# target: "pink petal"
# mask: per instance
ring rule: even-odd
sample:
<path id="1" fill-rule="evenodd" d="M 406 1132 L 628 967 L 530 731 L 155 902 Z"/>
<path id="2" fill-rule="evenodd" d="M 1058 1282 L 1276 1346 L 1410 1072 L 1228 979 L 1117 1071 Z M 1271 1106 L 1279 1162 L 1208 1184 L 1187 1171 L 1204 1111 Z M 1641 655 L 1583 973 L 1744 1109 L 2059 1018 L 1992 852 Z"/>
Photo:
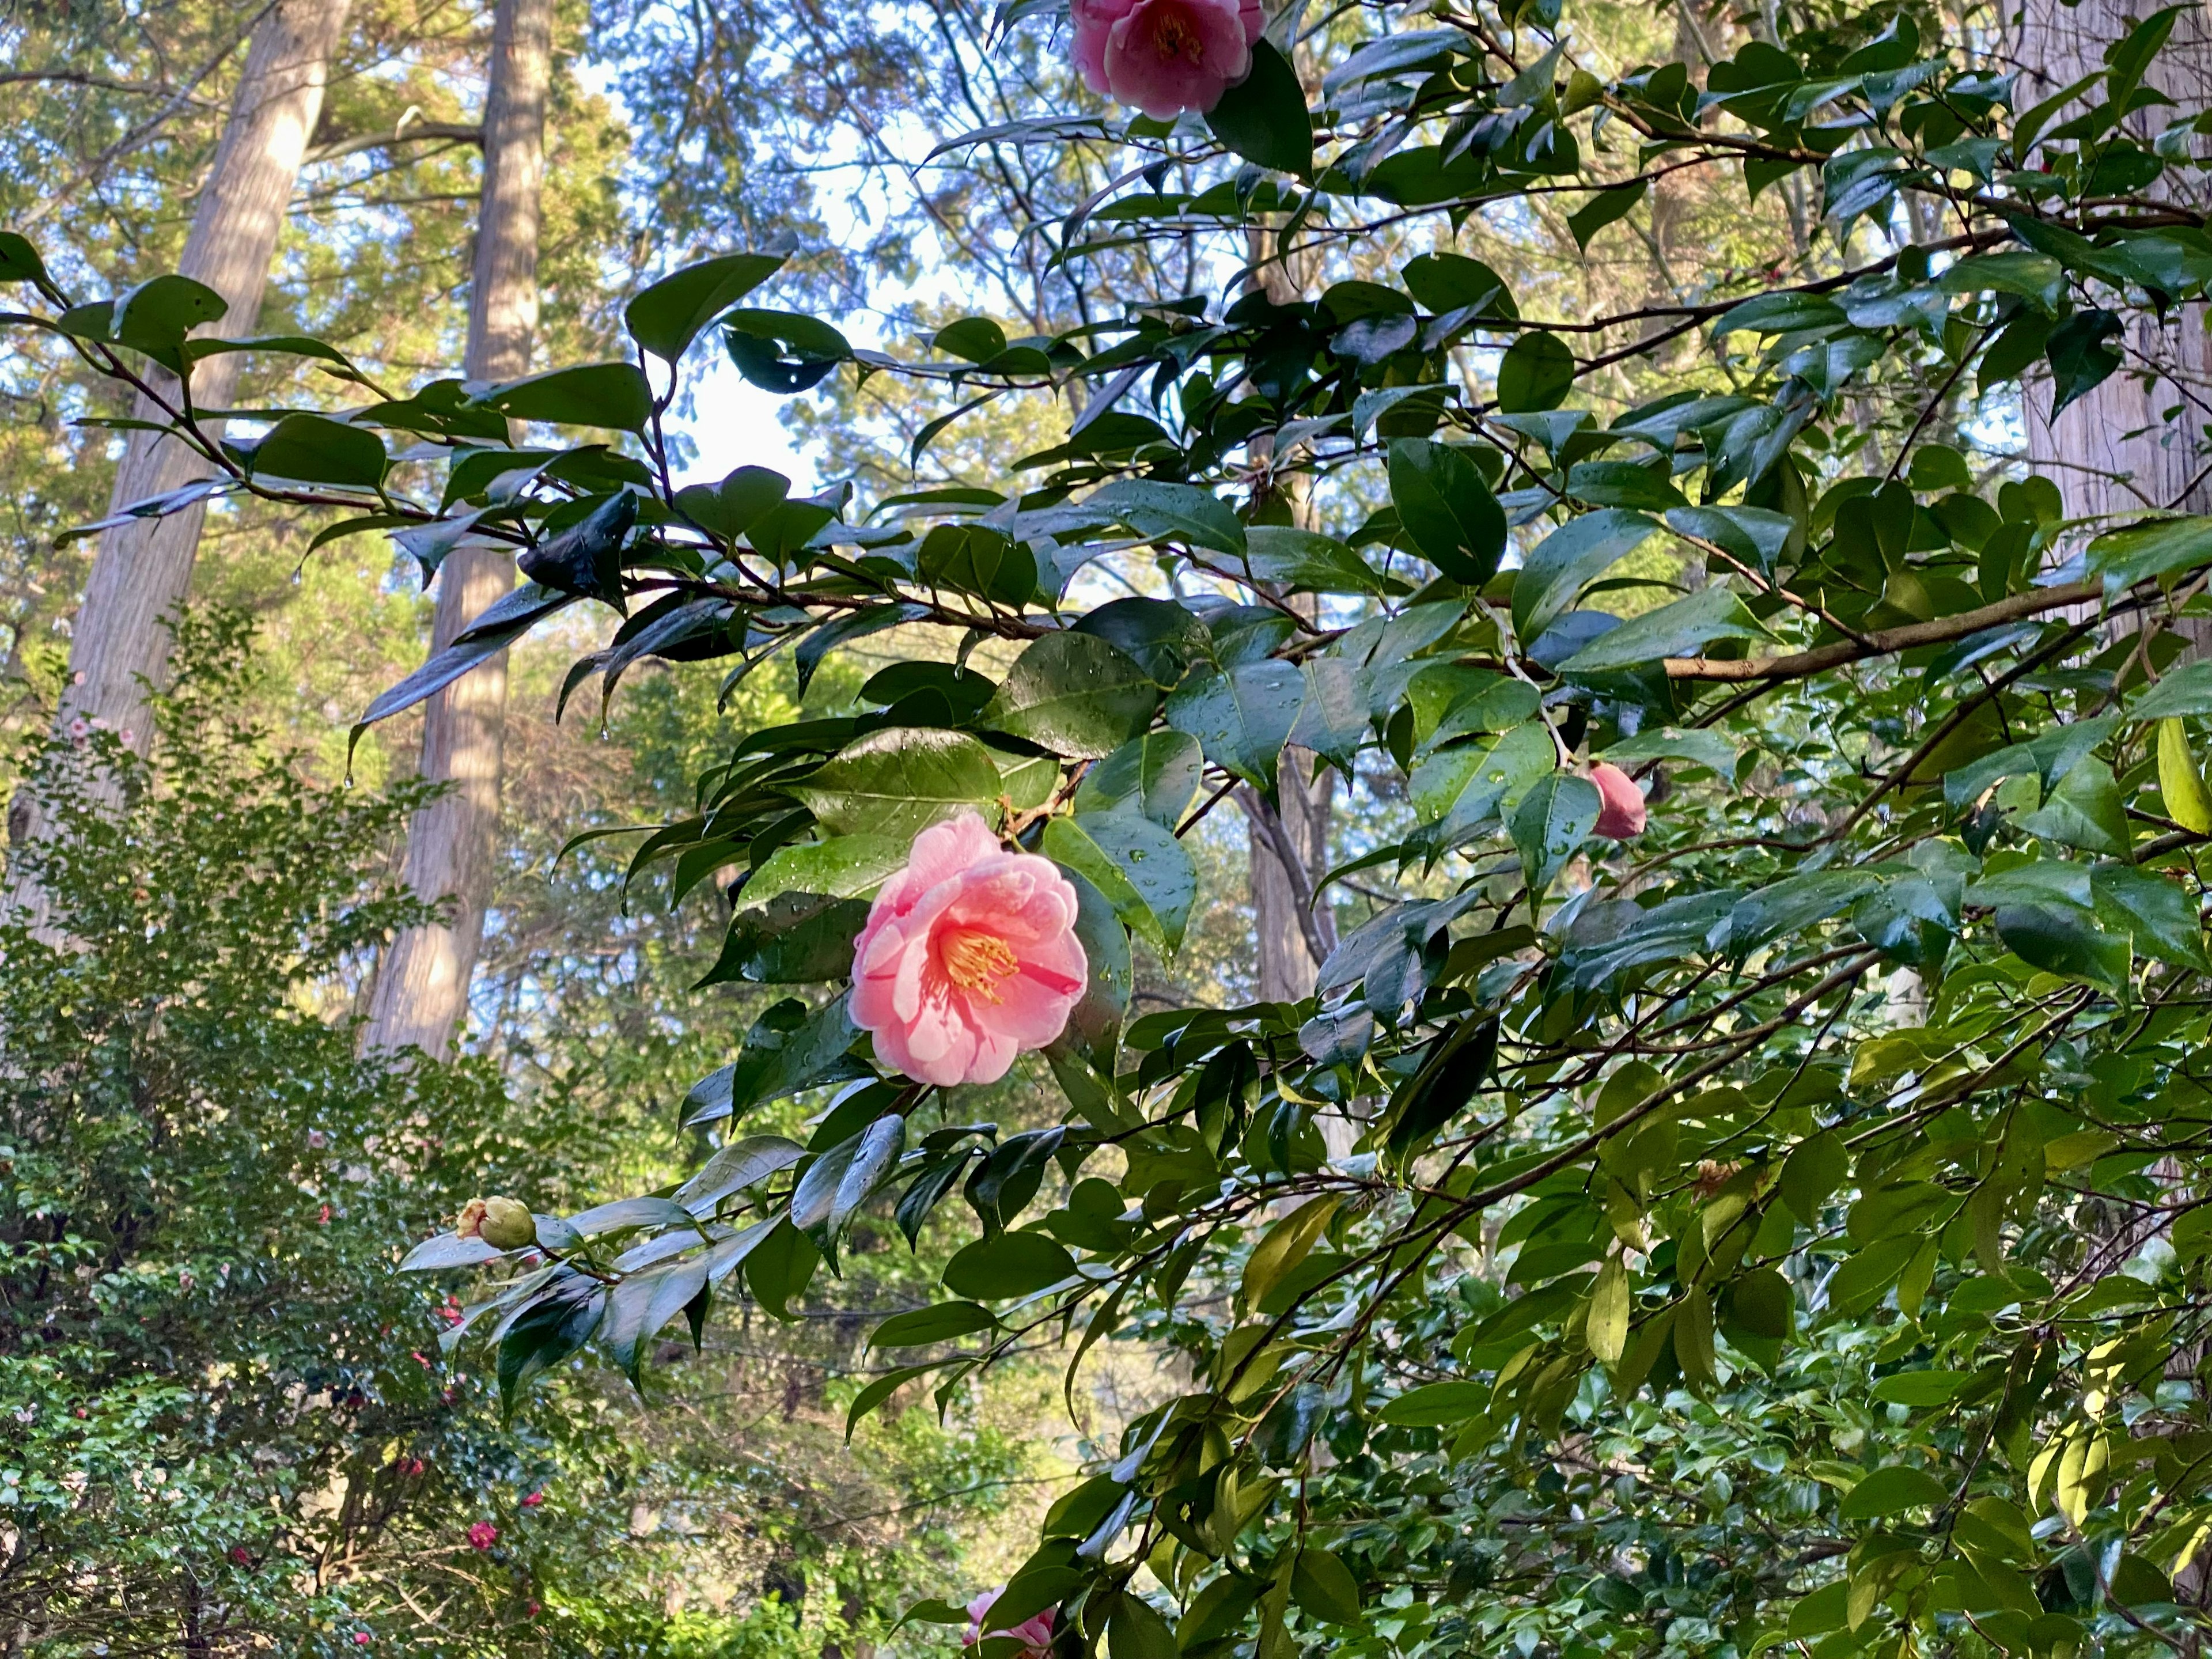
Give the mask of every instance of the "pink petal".
<path id="1" fill-rule="evenodd" d="M 1598 787 L 1602 805 L 1595 826 L 1596 835 L 1615 840 L 1631 840 L 1643 834 L 1647 823 L 1647 808 L 1644 796 L 1633 780 L 1616 766 L 1601 761 L 1592 767 L 1589 780 Z"/>

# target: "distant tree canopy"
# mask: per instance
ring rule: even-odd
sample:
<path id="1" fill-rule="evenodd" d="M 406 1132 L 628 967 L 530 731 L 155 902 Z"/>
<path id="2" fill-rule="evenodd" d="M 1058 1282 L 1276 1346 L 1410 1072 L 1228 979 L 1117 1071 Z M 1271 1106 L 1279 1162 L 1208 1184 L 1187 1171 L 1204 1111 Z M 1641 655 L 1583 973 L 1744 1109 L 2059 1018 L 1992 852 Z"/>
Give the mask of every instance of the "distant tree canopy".
<path id="1" fill-rule="evenodd" d="M 726 690 L 782 657 L 801 688 L 842 647 L 927 623 L 947 648 L 867 680 L 854 713 L 760 724 L 704 769 L 692 813 L 649 830 L 630 867 L 731 899 L 717 981 L 786 988 L 685 1104 L 722 1142 L 682 1184 L 416 1246 L 411 1268 L 478 1271 L 468 1312 L 509 1398 L 591 1343 L 641 1379 L 660 1333 L 736 1297 L 781 1317 L 865 1228 L 960 1218 L 941 1300 L 873 1329 L 888 1367 L 852 1401 L 851 1420 L 963 1385 L 1042 1340 L 1140 1336 L 1180 1352 L 1185 1376 L 1052 1511 L 988 1627 L 1049 1614 L 1057 1652 L 1273 1659 L 1320 1642 L 1376 1655 L 1989 1651 L 2196 1650 L 2212 1519 L 2203 1361 L 2211 1005 L 2198 865 L 2212 823 L 2199 762 L 2212 667 L 2196 659 L 2212 537 L 2196 483 L 2160 495 L 2051 441 L 2094 411 L 2124 453 L 2203 457 L 2208 46 L 2197 10 L 2014 16 L 1902 5 L 1677 13 L 1671 45 L 1613 7 L 1443 3 L 1280 11 L 1211 108 L 1133 119 L 1080 91 L 1066 22 L 1030 3 L 942 60 L 945 86 L 1035 82 L 955 140 L 1006 258 L 1035 258 L 1036 309 L 945 319 L 921 350 L 858 349 L 830 317 L 776 304 L 782 253 L 739 250 L 670 272 L 626 301 L 631 353 L 488 386 L 365 373 L 348 405 L 297 409 L 216 444 L 178 390 L 200 297 L 176 277 L 87 302 L 15 237 L 0 243 L 24 320 L 168 405 L 221 495 L 328 510 L 328 535 L 391 532 L 428 575 L 465 539 L 512 547 L 526 582 L 362 716 L 386 720 L 551 617 L 605 615 L 563 696 L 608 695 L 645 659 L 710 664 Z M 1068 1109 L 1045 1127 L 981 1121 L 975 1095 L 892 1072 L 846 986 L 872 899 L 926 829 L 969 812 L 1060 872 L 1087 973 L 1071 1018 L 1042 1054 Z M 1175 956 L 1197 897 L 1188 832 L 1239 786 L 1265 810 L 1300 750 L 1355 788 L 1355 846 L 1301 903 L 1340 935 L 1305 1002 L 1132 1007 L 1133 953 Z M 701 346 L 772 392 L 892 386 L 941 410 L 900 437 L 909 467 L 981 412 L 1027 401 L 1049 441 L 981 477 L 803 497 L 757 465 L 677 489 L 665 419 Z M 1187 47 L 1217 0 L 1079 1 L 1074 17 Z M 981 994 L 1004 964 L 981 945 L 931 968 Z M 758 1127 L 791 1098 L 824 1107 L 804 1141 Z M 977 295 L 1002 267 L 959 251 L 950 267 Z"/>

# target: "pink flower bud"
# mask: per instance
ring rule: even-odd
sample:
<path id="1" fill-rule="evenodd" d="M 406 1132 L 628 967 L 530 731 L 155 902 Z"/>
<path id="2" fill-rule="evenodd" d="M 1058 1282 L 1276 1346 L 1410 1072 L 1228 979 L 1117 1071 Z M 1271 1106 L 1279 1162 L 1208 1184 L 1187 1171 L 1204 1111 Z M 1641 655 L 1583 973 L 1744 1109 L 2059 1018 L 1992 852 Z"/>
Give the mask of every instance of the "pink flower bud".
<path id="1" fill-rule="evenodd" d="M 1640 836 L 1645 829 L 1647 817 L 1645 802 L 1638 784 L 1619 768 L 1601 761 L 1592 767 L 1589 775 L 1601 794 L 1601 808 L 1595 827 L 1596 835 L 1615 840 L 1630 840 Z"/>

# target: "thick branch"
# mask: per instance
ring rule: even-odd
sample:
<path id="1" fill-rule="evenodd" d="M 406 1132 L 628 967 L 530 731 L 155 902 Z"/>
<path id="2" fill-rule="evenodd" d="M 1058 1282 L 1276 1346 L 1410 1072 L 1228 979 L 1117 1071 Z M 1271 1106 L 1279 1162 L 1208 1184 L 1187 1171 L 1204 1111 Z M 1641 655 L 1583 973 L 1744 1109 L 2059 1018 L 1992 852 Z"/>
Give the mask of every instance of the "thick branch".
<path id="1" fill-rule="evenodd" d="M 310 148 L 303 157 L 303 165 L 315 164 L 373 149 L 387 149 L 402 143 L 435 140 L 456 141 L 482 146 L 484 134 L 481 125 L 423 121 L 404 122 L 392 131 L 355 135 Z"/>
<path id="2" fill-rule="evenodd" d="M 1923 646 L 1953 641 L 1990 628 L 2095 599 L 2102 592 L 2101 581 L 2089 580 L 2010 596 L 1996 603 L 1949 617 L 1870 632 L 1861 640 L 1839 641 L 1803 653 L 1731 661 L 1705 658 L 1668 658 L 1664 662 L 1669 679 L 1723 683 L 1777 682 L 1805 678 L 1866 658 L 1891 654 Z"/>

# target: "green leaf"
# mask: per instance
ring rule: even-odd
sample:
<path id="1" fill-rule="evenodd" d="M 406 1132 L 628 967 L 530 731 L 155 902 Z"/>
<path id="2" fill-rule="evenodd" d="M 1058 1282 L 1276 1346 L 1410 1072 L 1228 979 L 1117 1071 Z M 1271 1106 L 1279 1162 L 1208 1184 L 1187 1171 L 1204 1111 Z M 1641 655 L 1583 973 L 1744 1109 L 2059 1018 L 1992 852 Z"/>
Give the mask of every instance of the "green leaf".
<path id="1" fill-rule="evenodd" d="M 1667 526 L 1680 534 L 1711 543 L 1763 572 L 1771 574 L 1782 560 L 1798 526 L 1796 520 L 1785 514 L 1748 506 L 1690 506 L 1670 508 L 1664 515 Z"/>
<path id="2" fill-rule="evenodd" d="M 2090 307 L 2077 312 L 2051 331 L 2045 351 L 2054 377 L 2052 420 L 2064 409 L 2094 389 L 2120 367 L 2123 358 L 2113 343 L 2125 331 L 2122 318 L 2109 311 Z"/>
<path id="3" fill-rule="evenodd" d="M 1601 750 L 1599 757 L 1624 769 L 1656 758 L 1681 760 L 1711 769 L 1724 781 L 1733 779 L 1739 752 L 1728 737 L 1710 729 L 1660 727 L 1623 738 Z"/>
<path id="4" fill-rule="evenodd" d="M 999 1321 L 988 1310 L 972 1301 L 954 1301 L 893 1316 L 877 1326 L 867 1341 L 872 1348 L 929 1346 L 957 1340 L 976 1332 L 997 1328 Z"/>
<path id="5" fill-rule="evenodd" d="M 1577 363 L 1571 349 L 1558 336 L 1540 330 L 1522 332 L 1501 358 L 1497 376 L 1498 404 L 1502 412 L 1511 413 L 1547 410 L 1559 407 L 1576 377 Z"/>
<path id="6" fill-rule="evenodd" d="M 1100 812 L 1128 805 L 1165 829 L 1176 828 L 1197 793 L 1203 766 L 1202 750 L 1197 740 L 1184 732 L 1170 729 L 1143 732 L 1088 769 L 1073 799 L 1078 813 Z"/>
<path id="7" fill-rule="evenodd" d="M 2154 872 L 2118 864 L 2100 864 L 2092 872 L 2093 905 L 2100 921 L 2110 930 L 2127 932 L 2139 954 L 2200 972 L 2212 972 L 2212 962 L 2205 950 L 2203 923 L 2196 899 L 2182 884 Z"/>
<path id="8" fill-rule="evenodd" d="M 1287 590 L 1320 592 L 1382 594 L 1385 590 L 1382 577 L 1342 543 L 1331 537 L 1292 526 L 1264 525 L 1248 527 L 1246 565 L 1255 579 Z"/>
<path id="9" fill-rule="evenodd" d="M 1649 665 L 1668 658 L 1692 657 L 1717 639 L 1756 640 L 1770 637 L 1730 589 L 1715 583 L 1686 598 L 1644 613 L 1602 634 L 1558 665 L 1561 675 L 1586 675 Z"/>
<path id="10" fill-rule="evenodd" d="M 744 536 L 751 526 L 786 501 L 791 481 L 781 473 L 764 467 L 748 465 L 738 467 L 716 485 L 692 484 L 676 492 L 674 506 L 702 528 L 732 541 Z"/>
<path id="11" fill-rule="evenodd" d="M 709 1215 L 723 1199 L 756 1186 L 791 1166 L 804 1156 L 804 1147 L 780 1135 L 750 1135 L 719 1148 L 674 1194 L 675 1200 L 694 1216 Z"/>
<path id="12" fill-rule="evenodd" d="M 788 1304 L 806 1287 L 820 1259 L 814 1244 L 785 1217 L 778 1218 L 743 1259 L 746 1285 L 764 1309 L 781 1322 L 793 1319 Z"/>
<path id="13" fill-rule="evenodd" d="M 2112 769 L 2093 757 L 2081 759 L 2063 775 L 2040 809 L 2022 817 L 2020 827 L 2027 832 L 2069 846 L 2118 856 L 2125 855 L 2132 842 L 2124 806 Z"/>
<path id="14" fill-rule="evenodd" d="M 865 834 L 910 842 L 921 829 L 971 809 L 990 819 L 1000 787 L 1000 775 L 985 746 L 967 733 L 940 729 L 888 727 L 869 734 L 842 750 L 792 790 L 833 835 Z"/>
<path id="15" fill-rule="evenodd" d="M 495 386 L 470 400 L 471 406 L 492 410 L 512 419 L 643 432 L 652 417 L 653 398 L 643 374 L 634 363 L 610 362 L 561 368 Z"/>
<path id="16" fill-rule="evenodd" d="M 673 365 L 681 359 L 698 335 L 714 318 L 781 268 L 787 255 L 737 252 L 692 264 L 648 286 L 630 301 L 624 313 L 629 334 L 643 348 Z"/>
<path id="17" fill-rule="evenodd" d="M 1554 771 L 1534 782 L 1513 814 L 1510 829 L 1533 901 L 1539 900 L 1564 866 L 1593 832 L 1603 803 L 1599 791 L 1589 780 Z"/>
<path id="18" fill-rule="evenodd" d="M 607 1304 L 607 1293 L 593 1285 L 581 1291 L 568 1287 L 550 1293 L 508 1324 L 499 1343 L 496 1373 L 503 1421 L 511 1415 L 515 1395 L 541 1373 L 579 1350 L 598 1328 Z"/>
<path id="19" fill-rule="evenodd" d="M 2212 561 L 2212 516 L 2193 516 L 2165 520 L 2099 536 L 2090 543 L 2085 556 L 2085 571 L 2103 576 L 2106 595 L 2117 595 L 2140 580 L 2191 570 Z M 2211 712 L 2158 704 L 2165 681 L 2146 695 L 2131 714 L 2148 720 L 2167 714 Z M 2199 670 L 2212 672 L 2212 665 L 2191 664 L 2170 678 L 2174 679 Z"/>
<path id="20" fill-rule="evenodd" d="M 1839 1516 L 1846 1521 L 1880 1519 L 1917 1508 L 1939 1508 L 1948 1501 L 1950 1494 L 1943 1484 L 1925 1470 L 1902 1465 L 1893 1465 L 1875 1470 L 1858 1482 L 1844 1496 L 1839 1507 Z"/>
<path id="21" fill-rule="evenodd" d="M 42 259 L 30 241 L 17 233 L 0 231 L 0 283 L 41 283 L 49 280 Z"/>
<path id="22" fill-rule="evenodd" d="M 1795 1310 L 1795 1297 L 1788 1280 L 1772 1267 L 1752 1268 L 1729 1285 L 1728 1291 L 1728 1318 L 1735 1330 L 1755 1339 L 1778 1341 L 1790 1335 Z"/>
<path id="23" fill-rule="evenodd" d="M 378 696 L 350 732 L 349 750 L 367 727 L 426 700 L 522 636 L 537 623 L 576 601 L 573 595 L 553 592 L 526 582 L 487 609 L 447 648 L 432 656 L 422 666 Z"/>
<path id="24" fill-rule="evenodd" d="M 1951 1370 L 1905 1371 L 1876 1379 L 1870 1392 L 1876 1401 L 1914 1407 L 1926 1407 L 1948 1403 L 1973 1377 L 1970 1372 Z"/>
<path id="25" fill-rule="evenodd" d="M 1785 1158 L 1778 1182 L 1780 1196 L 1802 1224 L 1818 1230 L 1824 1205 L 1841 1187 L 1849 1173 L 1849 1156 L 1838 1135 L 1825 1129 L 1799 1144 Z"/>
<path id="26" fill-rule="evenodd" d="M 1291 1595 L 1302 1611 L 1324 1622 L 1353 1626 L 1361 1620 L 1362 1606 L 1358 1581 L 1339 1557 L 1316 1546 L 1300 1549 L 1291 1575 Z"/>
<path id="27" fill-rule="evenodd" d="M 905 1117 L 894 1113 L 878 1118 L 864 1130 L 821 1153 L 803 1174 L 793 1194 L 789 1210 L 791 1223 L 805 1234 L 836 1272 L 836 1245 L 853 1217 L 894 1172 L 905 1146 Z"/>
<path id="28" fill-rule="evenodd" d="M 793 395 L 812 388 L 853 356 L 846 337 L 832 325 L 808 315 L 779 311 L 741 308 L 723 318 L 724 343 L 733 363 L 748 382 L 779 395 Z"/>
<path id="29" fill-rule="evenodd" d="M 617 1284 L 610 1294 L 605 1316 L 597 1333 L 599 1342 L 619 1369 L 637 1383 L 645 1346 L 699 1295 L 708 1284 L 708 1262 L 696 1257 L 634 1274 Z"/>
<path id="30" fill-rule="evenodd" d="M 1504 513 L 1480 473 L 1462 449 L 1416 438 L 1393 441 L 1389 453 L 1389 484 L 1401 526 L 1419 552 L 1446 576 L 1466 586 L 1480 587 L 1495 573 L 1508 536 Z"/>
<path id="31" fill-rule="evenodd" d="M 685 1126 L 741 1115 L 753 1107 L 820 1084 L 872 1073 L 847 1054 L 859 1030 L 851 1022 L 846 997 L 842 995 L 811 1012 L 798 999 L 787 999 L 765 1012 L 750 1030 L 737 1060 L 695 1087 L 686 1099 Z"/>
<path id="32" fill-rule="evenodd" d="M 1490 266 L 1479 260 L 1452 252 L 1422 254 L 1410 260 L 1400 272 L 1408 289 L 1420 304 L 1440 316 L 1462 310 L 1514 319 L 1518 310 L 1502 277 Z"/>
<path id="33" fill-rule="evenodd" d="M 1383 1405 L 1377 1414 L 1382 1422 L 1397 1426 L 1439 1427 L 1480 1415 L 1487 1408 L 1492 1391 L 1488 1385 L 1471 1381 L 1452 1380 L 1424 1385 L 1401 1394 Z"/>
<path id="34" fill-rule="evenodd" d="M 503 1253 L 479 1237 L 446 1233 L 428 1239 L 412 1248 L 398 1266 L 399 1272 L 427 1272 L 478 1265 L 498 1258 Z"/>
<path id="35" fill-rule="evenodd" d="M 1037 568 L 1029 547 L 987 526 L 940 525 L 931 530 L 915 555 L 916 568 L 925 582 L 994 600 L 1018 610 L 1029 605 L 1037 594 Z"/>
<path id="36" fill-rule="evenodd" d="M 1294 727 L 1305 696 L 1305 682 L 1297 665 L 1271 659 L 1242 665 L 1225 672 L 1194 672 L 1170 695 L 1165 711 L 1168 726 L 1197 738 L 1207 759 L 1274 797 L 1279 755 Z"/>
<path id="37" fill-rule="evenodd" d="M 1071 1085 L 1062 1068 L 1062 1056 L 1071 1050 L 1104 1077 L 1111 1078 L 1116 1069 L 1119 1033 L 1133 988 L 1133 972 L 1128 935 L 1111 902 L 1091 881 L 1079 872 L 1068 871 L 1066 875 L 1078 893 L 1078 910 L 1074 931 L 1085 953 L 1089 974 L 1083 996 L 1072 1011 L 1061 1037 L 1048 1048 L 1048 1057 L 1066 1091 Z M 1075 1087 L 1082 1087 L 1079 1073 Z"/>
<path id="38" fill-rule="evenodd" d="M 141 352 L 176 373 L 183 370 L 182 346 L 191 328 L 222 319 L 228 313 L 228 304 L 213 288 L 182 275 L 168 274 L 156 276 L 130 289 L 115 301 L 106 332 L 115 342 Z"/>
<path id="39" fill-rule="evenodd" d="M 1445 749 L 1417 764 L 1409 780 L 1409 789 L 1417 813 L 1425 821 L 1442 820 L 1456 830 L 1465 831 L 1504 805 L 1517 803 L 1522 793 L 1557 766 L 1557 750 L 1550 732 L 1540 722 L 1532 720 L 1490 739 Z"/>
<path id="40" fill-rule="evenodd" d="M 1314 139 L 1304 94 L 1295 70 L 1272 43 L 1264 39 L 1253 41 L 1251 70 L 1243 81 L 1225 89 L 1206 118 L 1209 129 L 1231 151 L 1261 167 L 1303 176 L 1312 171 Z"/>
<path id="41" fill-rule="evenodd" d="M 907 860 L 910 845 L 885 836 L 857 833 L 814 842 L 794 843 L 780 848 L 751 872 L 738 897 L 745 908 L 764 908 L 785 892 L 824 895 L 840 898 L 866 897 Z"/>
<path id="42" fill-rule="evenodd" d="M 1029 1296 L 1076 1275 L 1075 1261 L 1061 1245 L 1039 1234 L 1024 1231 L 1005 1231 L 975 1241 L 960 1250 L 947 1262 L 942 1276 L 944 1283 L 958 1296 L 979 1301 L 1004 1301 Z"/>
<path id="43" fill-rule="evenodd" d="M 1516 578 L 1512 593 L 1512 617 L 1516 635 L 1524 642 L 1534 641 L 1560 613 L 1571 605 L 1584 586 L 1658 531 L 1660 526 L 1647 515 L 1622 509 L 1604 509 L 1577 517 L 1548 534 L 1530 554 Z"/>
<path id="44" fill-rule="evenodd" d="M 1998 935 L 2007 947 L 2031 965 L 2063 976 L 2084 980 L 2118 994 L 2125 990 L 2132 963 L 2130 937 L 2100 927 L 2094 910 L 2054 898 L 2033 903 L 2005 905 L 1995 911 Z"/>
<path id="45" fill-rule="evenodd" d="M 983 725 L 1075 759 L 1108 757 L 1148 726 L 1158 702 L 1158 686 L 1139 664 L 1101 637 L 1064 629 L 1036 639 L 1017 658 L 981 717 Z"/>
<path id="46" fill-rule="evenodd" d="M 1792 939 L 1821 921 L 1843 912 L 1865 895 L 1881 887 L 1881 878 L 1866 871 L 1823 870 L 1788 876 L 1750 893 L 1739 901 L 1730 913 L 1726 948 L 1738 959 L 1777 939 Z"/>
<path id="47" fill-rule="evenodd" d="M 384 443 L 371 431 L 313 414 L 285 415 L 251 450 L 246 465 L 253 477 L 374 490 L 381 485 L 387 463 Z"/>
<path id="48" fill-rule="evenodd" d="M 1095 885 L 1126 923 L 1149 937 L 1164 955 L 1179 950 L 1196 891 L 1196 875 L 1188 854 L 1168 830 L 1141 816 L 1109 811 L 1054 817 L 1048 823 L 1042 845 L 1046 855 L 1083 875 Z"/>
<path id="49" fill-rule="evenodd" d="M 2157 723 L 2157 769 L 2160 794 L 2168 818 L 2199 835 L 2212 833 L 2212 797 L 2209 795 L 2191 750 L 2184 720 L 2170 717 Z"/>
<path id="50" fill-rule="evenodd" d="M 1334 1194 L 1325 1194 L 1309 1200 L 1296 1210 L 1275 1221 L 1255 1245 L 1247 1261 L 1240 1282 L 1240 1293 L 1247 1308 L 1256 1308 L 1272 1289 L 1307 1258 L 1339 1206 L 1340 1199 Z"/>
<path id="51" fill-rule="evenodd" d="M 935 1361 L 899 1368 L 872 1379 L 856 1394 L 848 1409 L 845 1436 L 848 1443 L 860 1422 L 887 1401 L 900 1388 L 938 1368 Z"/>
<path id="52" fill-rule="evenodd" d="M 1081 503 L 1085 510 L 1123 524 L 1140 537 L 1180 540 L 1199 548 L 1239 556 L 1246 551 L 1246 532 L 1232 508 L 1208 491 L 1194 486 L 1148 480 L 1121 480 L 1105 485 Z"/>
<path id="53" fill-rule="evenodd" d="M 1115 1602 L 1107 1622 L 1107 1644 L 1109 1659 L 1178 1659 L 1180 1652 L 1174 1629 L 1161 1613 L 1133 1591 L 1124 1591 Z"/>
<path id="54" fill-rule="evenodd" d="M 931 341 L 933 349 L 963 358 L 973 363 L 984 363 L 1007 350 L 1007 337 L 1000 325 L 988 318 L 973 316 L 960 319 L 937 331 Z"/>
<path id="55" fill-rule="evenodd" d="M 1620 1256 L 1610 1256 L 1603 1262 L 1593 1284 L 1585 1328 L 1586 1339 L 1592 1355 L 1610 1369 L 1618 1366 L 1626 1351 L 1632 1304 L 1632 1291 L 1626 1264 Z"/>
<path id="56" fill-rule="evenodd" d="M 757 907 L 746 896 L 731 919 L 717 961 L 692 989 L 742 980 L 759 983 L 805 984 L 845 979 L 852 972 L 854 942 L 870 914 L 866 901 L 787 890 Z"/>
<path id="57" fill-rule="evenodd" d="M 1595 191 L 1582 208 L 1567 216 L 1566 222 L 1579 249 L 1585 250 L 1598 232 L 1625 216 L 1643 199 L 1649 188 L 1647 180 L 1638 179 Z"/>

